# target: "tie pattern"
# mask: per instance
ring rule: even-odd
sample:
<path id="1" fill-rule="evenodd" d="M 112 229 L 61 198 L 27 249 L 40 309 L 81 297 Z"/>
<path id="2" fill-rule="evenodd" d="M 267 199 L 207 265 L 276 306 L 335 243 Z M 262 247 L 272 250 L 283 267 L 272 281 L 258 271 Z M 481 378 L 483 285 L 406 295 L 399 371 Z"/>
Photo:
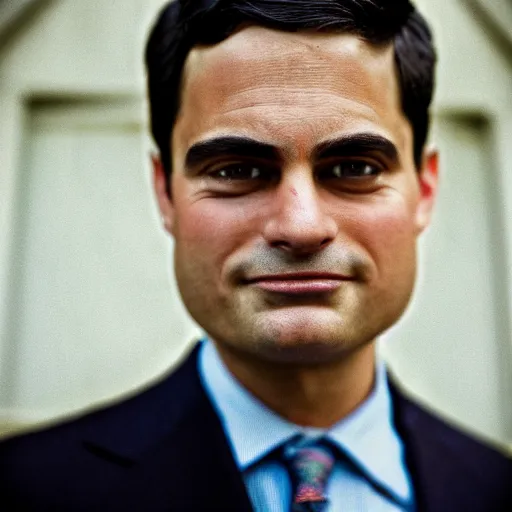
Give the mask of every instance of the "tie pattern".
<path id="1" fill-rule="evenodd" d="M 325 493 L 327 482 L 334 465 L 335 459 L 331 451 L 326 445 L 322 444 L 317 441 L 314 441 L 286 447 L 284 453 L 291 479 L 293 491 L 292 506 L 291 508 L 292 512 L 320 512 L 324 511 L 328 503 Z"/>

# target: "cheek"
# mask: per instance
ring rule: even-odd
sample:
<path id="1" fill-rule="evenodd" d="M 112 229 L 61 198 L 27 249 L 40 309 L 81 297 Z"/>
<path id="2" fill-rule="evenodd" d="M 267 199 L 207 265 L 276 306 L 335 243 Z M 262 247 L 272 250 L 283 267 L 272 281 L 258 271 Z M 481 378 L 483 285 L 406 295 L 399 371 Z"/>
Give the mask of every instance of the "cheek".
<path id="1" fill-rule="evenodd" d="M 175 242 L 176 254 L 182 266 L 187 268 L 191 271 L 202 271 L 204 279 L 209 277 L 203 274 L 207 268 L 213 269 L 217 272 L 222 270 L 224 263 L 229 256 L 240 245 L 242 238 L 247 237 L 247 226 L 244 217 L 240 217 L 232 206 L 219 204 L 213 200 L 203 199 L 192 204 L 182 204 L 176 205 L 175 229 Z"/>
<path id="2" fill-rule="evenodd" d="M 362 208 L 354 218 L 352 230 L 354 238 L 363 248 L 367 252 L 374 263 L 379 280 L 398 279 L 409 279 L 415 271 L 416 251 L 416 233 L 414 219 L 413 207 L 400 197 L 395 200 L 376 203 L 367 208 Z"/>

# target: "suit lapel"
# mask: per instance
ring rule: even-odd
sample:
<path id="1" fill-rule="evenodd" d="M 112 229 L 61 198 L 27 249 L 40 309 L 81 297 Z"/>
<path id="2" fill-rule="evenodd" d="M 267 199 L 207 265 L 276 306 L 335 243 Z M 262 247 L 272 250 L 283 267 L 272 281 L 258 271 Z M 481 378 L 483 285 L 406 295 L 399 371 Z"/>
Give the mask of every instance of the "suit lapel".
<path id="1" fill-rule="evenodd" d="M 197 365 L 197 345 L 184 363 L 166 379 L 137 397 L 132 405 L 121 405 L 125 412 L 119 412 L 117 420 L 87 440 L 87 449 L 111 462 L 117 458 L 125 468 L 123 486 L 127 489 L 126 500 L 134 509 L 159 510 L 221 510 L 243 512 L 252 510 L 242 477 L 238 469 L 220 421 L 208 399 L 199 380 Z M 122 437 L 116 434 L 122 432 Z"/>
<path id="2" fill-rule="evenodd" d="M 415 493 L 416 504 L 418 512 L 440 511 L 445 509 L 445 501 L 439 502 L 437 498 L 431 495 L 431 491 L 439 486 L 439 479 L 443 480 L 443 475 L 435 472 L 431 458 L 433 454 L 429 452 L 426 441 L 421 436 L 426 434 L 428 439 L 429 434 L 424 432 L 415 410 L 394 384 L 392 379 L 389 380 L 393 403 L 395 425 L 404 443 L 405 448 L 406 464 L 410 473 Z M 437 454 L 437 449 L 432 451 Z"/>
<path id="3" fill-rule="evenodd" d="M 137 474 L 135 480 L 151 481 L 152 493 L 161 492 L 161 498 L 157 501 L 172 503 L 172 509 L 201 510 L 223 510 L 252 511 L 243 480 L 232 455 L 228 442 L 216 415 L 211 408 L 199 407 L 189 414 L 170 436 L 163 439 L 151 450 L 142 456 L 139 461 Z"/>

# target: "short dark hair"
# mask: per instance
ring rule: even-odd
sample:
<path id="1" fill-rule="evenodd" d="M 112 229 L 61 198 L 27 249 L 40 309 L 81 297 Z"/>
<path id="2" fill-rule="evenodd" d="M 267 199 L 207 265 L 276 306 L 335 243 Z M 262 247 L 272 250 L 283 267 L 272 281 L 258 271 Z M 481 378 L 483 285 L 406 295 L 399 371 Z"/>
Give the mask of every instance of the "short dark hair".
<path id="1" fill-rule="evenodd" d="M 171 171 L 171 134 L 179 110 L 183 68 L 188 54 L 196 44 L 214 44 L 224 40 L 243 24 L 258 25 L 287 32 L 304 31 L 316 31 L 354 34 L 369 42 L 377 45 L 393 43 L 401 95 L 402 109 L 412 126 L 414 137 L 414 156 L 416 167 L 420 168 L 430 122 L 429 110 L 434 90 L 436 55 L 430 30 L 426 21 L 408 0 L 174 0 L 163 8 L 150 34 L 146 49 L 146 60 L 152 134 L 160 151 L 163 165 L 169 179 Z"/>

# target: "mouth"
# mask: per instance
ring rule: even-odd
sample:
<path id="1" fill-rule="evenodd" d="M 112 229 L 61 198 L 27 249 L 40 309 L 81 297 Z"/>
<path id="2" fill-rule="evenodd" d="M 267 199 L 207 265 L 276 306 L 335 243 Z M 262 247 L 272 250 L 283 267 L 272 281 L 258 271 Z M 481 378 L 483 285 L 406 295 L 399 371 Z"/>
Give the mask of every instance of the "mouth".
<path id="1" fill-rule="evenodd" d="M 266 291 L 283 294 L 295 295 L 314 294 L 324 294 L 331 293 L 338 289 L 343 282 L 352 280 L 351 277 L 339 274 L 315 272 L 303 272 L 299 273 L 290 273 L 260 276 L 250 279 L 246 283 L 250 285 Z"/>

